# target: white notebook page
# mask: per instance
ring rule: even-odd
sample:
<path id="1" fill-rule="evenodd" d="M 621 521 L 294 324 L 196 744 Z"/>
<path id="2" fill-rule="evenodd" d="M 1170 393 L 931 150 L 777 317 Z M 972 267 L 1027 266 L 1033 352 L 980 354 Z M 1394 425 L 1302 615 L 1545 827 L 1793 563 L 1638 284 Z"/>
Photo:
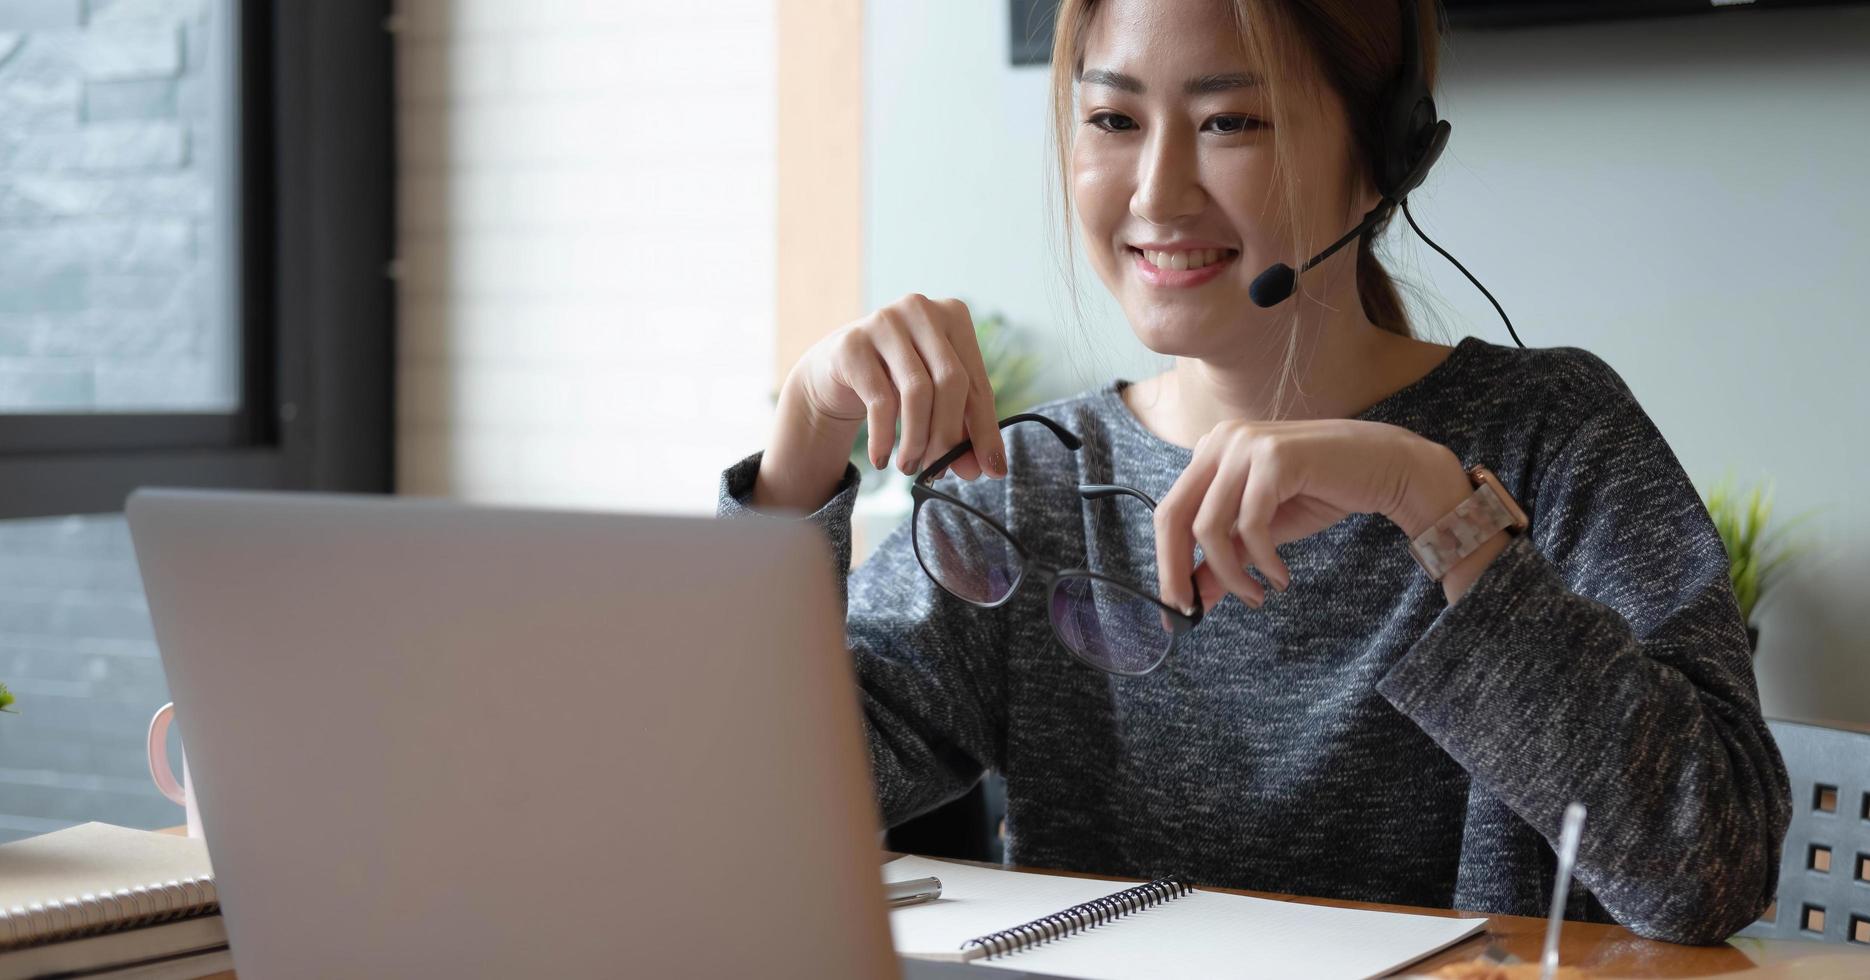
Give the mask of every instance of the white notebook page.
<path id="1" fill-rule="evenodd" d="M 1133 978 L 1302 976 L 1319 980 L 1356 980 L 1386 974 L 1484 929 L 1486 919 L 1463 919 L 1343 909 L 1199 891 L 1029 950 L 979 962 L 986 965 L 1102 980 L 1129 980 Z M 943 881 L 942 899 L 890 911 L 896 950 L 905 955 L 948 955 L 968 939 L 1015 926 L 1125 888 L 1132 884 L 997 870 L 907 856 L 883 865 L 886 882 L 934 875 Z"/>

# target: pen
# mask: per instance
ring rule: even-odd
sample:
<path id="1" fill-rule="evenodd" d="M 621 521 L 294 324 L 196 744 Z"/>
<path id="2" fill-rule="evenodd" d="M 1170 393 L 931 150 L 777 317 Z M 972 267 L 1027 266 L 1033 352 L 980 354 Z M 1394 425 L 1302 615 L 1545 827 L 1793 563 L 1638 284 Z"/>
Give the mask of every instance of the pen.
<path id="1" fill-rule="evenodd" d="M 901 907 L 935 899 L 940 896 L 942 887 L 940 879 L 933 876 L 884 884 L 889 907 Z"/>

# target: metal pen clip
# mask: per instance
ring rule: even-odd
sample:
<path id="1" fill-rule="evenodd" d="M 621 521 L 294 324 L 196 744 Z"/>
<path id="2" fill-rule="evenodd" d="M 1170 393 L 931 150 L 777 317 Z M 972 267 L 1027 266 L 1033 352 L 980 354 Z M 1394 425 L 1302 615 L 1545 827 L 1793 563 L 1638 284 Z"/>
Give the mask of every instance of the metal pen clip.
<path id="1" fill-rule="evenodd" d="M 941 895 L 942 885 L 940 879 L 932 876 L 916 879 L 885 883 L 885 891 L 889 906 L 893 908 L 916 904 L 937 898 Z"/>

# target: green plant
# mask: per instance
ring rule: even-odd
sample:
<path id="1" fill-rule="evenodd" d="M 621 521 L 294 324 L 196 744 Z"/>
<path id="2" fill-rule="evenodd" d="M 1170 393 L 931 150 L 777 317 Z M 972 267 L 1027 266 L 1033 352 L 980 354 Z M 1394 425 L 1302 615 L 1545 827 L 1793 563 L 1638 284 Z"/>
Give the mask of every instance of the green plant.
<path id="1" fill-rule="evenodd" d="M 1033 389 L 1040 365 L 1040 358 L 1021 349 L 1020 339 L 1001 314 L 995 313 L 976 319 L 975 324 L 976 337 L 995 397 L 995 417 L 1000 418 L 1019 413 L 1034 404 Z M 863 473 L 871 470 L 867 454 L 868 440 L 867 423 L 860 424 L 851 452 L 851 461 Z"/>
<path id="2" fill-rule="evenodd" d="M 1730 579 L 1744 622 L 1751 625 L 1753 611 L 1782 573 L 1786 565 L 1806 550 L 1802 543 L 1788 542 L 1784 535 L 1794 525 L 1810 516 L 1809 511 L 1768 530 L 1773 508 L 1771 486 L 1750 488 L 1743 496 L 1736 492 L 1729 477 L 1715 485 L 1706 493 L 1706 506 L 1723 541 L 1730 564 Z"/>
<path id="3" fill-rule="evenodd" d="M 14 697 L 4 683 L 0 683 L 0 710 L 9 713 L 19 713 L 10 708 L 14 701 Z"/>

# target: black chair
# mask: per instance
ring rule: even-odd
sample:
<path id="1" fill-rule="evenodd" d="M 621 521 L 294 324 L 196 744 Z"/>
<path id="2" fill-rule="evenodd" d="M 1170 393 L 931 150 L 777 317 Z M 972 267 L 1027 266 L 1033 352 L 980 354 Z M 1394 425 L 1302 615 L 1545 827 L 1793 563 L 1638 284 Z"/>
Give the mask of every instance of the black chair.
<path id="1" fill-rule="evenodd" d="M 885 835 L 884 846 L 890 850 L 927 856 L 999 863 L 1004 861 L 1004 843 L 1000 830 L 1006 808 L 1004 782 L 998 774 L 989 772 L 966 795 L 889 829 Z"/>
<path id="2" fill-rule="evenodd" d="M 1793 811 L 1781 857 L 1777 899 L 1762 919 L 1742 930 L 1740 935 L 1870 945 L 1870 730 L 1853 730 L 1771 719 L 1767 723 L 1781 750 L 1790 776 Z"/>

